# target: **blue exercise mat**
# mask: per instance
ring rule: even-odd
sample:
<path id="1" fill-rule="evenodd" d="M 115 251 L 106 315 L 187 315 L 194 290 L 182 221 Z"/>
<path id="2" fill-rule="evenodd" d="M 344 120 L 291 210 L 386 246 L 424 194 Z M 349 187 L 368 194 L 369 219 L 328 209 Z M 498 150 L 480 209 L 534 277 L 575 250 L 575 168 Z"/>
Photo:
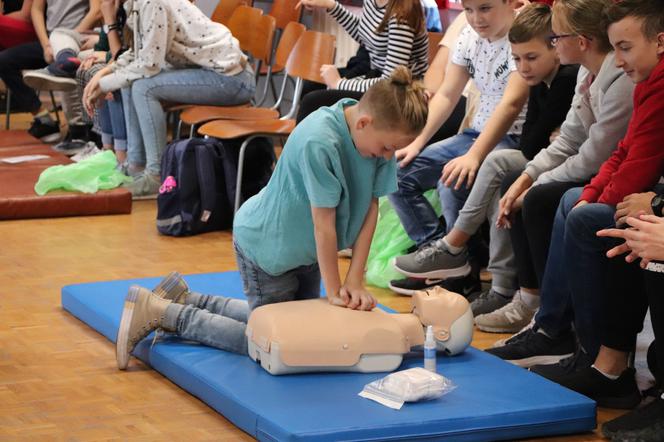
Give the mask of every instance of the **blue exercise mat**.
<path id="1" fill-rule="evenodd" d="M 152 348 L 147 337 L 133 353 L 181 387 L 205 402 L 250 435 L 264 441 L 414 440 L 444 440 L 465 441 L 504 440 L 590 431 L 596 427 L 596 409 L 593 401 L 483 352 L 471 348 L 458 357 L 438 357 L 438 372 L 453 380 L 457 388 L 440 399 L 421 403 L 406 403 L 401 410 L 393 410 L 357 395 L 367 383 L 380 378 L 386 374 L 322 373 L 272 376 L 247 357 L 168 337 L 159 339 Z M 101 282 L 66 286 L 62 290 L 62 304 L 65 309 L 111 340 L 115 341 L 126 292 L 132 283 L 152 288 L 160 281 L 159 277 L 132 280 Z M 185 277 L 193 291 L 242 298 L 242 286 L 238 272 L 190 275 Z M 421 365 L 423 356 L 413 354 L 406 358 L 400 369 Z"/>

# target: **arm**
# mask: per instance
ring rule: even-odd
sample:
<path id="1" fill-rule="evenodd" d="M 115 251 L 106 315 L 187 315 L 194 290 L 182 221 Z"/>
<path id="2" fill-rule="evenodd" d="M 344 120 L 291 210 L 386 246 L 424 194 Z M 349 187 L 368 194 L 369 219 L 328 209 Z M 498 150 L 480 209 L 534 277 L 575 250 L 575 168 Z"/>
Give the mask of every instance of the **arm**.
<path id="1" fill-rule="evenodd" d="M 604 185 L 597 201 L 603 203 L 615 206 L 628 195 L 645 191 L 652 188 L 658 181 L 664 168 L 664 150 L 661 145 L 664 134 L 662 126 L 662 115 L 664 115 L 664 90 L 661 85 L 642 92 L 649 94 L 641 102 L 637 113 L 633 115 L 632 126 L 628 131 L 619 148 L 603 166 L 598 175 L 591 184 L 606 172 L 608 179 Z M 621 162 L 620 155 L 625 155 Z"/>
<path id="2" fill-rule="evenodd" d="M 624 243 L 609 250 L 606 255 L 610 258 L 629 252 L 625 259 L 628 263 L 640 258 L 641 260 L 640 266 L 645 269 L 651 260 L 656 260 L 660 261 L 664 260 L 664 218 L 659 217 L 652 215 L 646 215 L 642 214 L 637 217 L 628 217 L 626 221 L 631 228 L 627 229 L 606 229 L 598 231 L 597 235 L 601 237 L 609 237 L 626 239 Z"/>
<path id="3" fill-rule="evenodd" d="M 585 181 L 598 172 L 603 162 L 607 160 L 617 146 L 620 139 L 625 135 L 633 107 L 631 98 L 634 85 L 627 75 L 620 75 L 605 93 L 595 122 L 591 125 L 587 136 L 578 149 L 578 153 L 567 158 L 558 167 L 545 173 L 538 179 L 538 183 L 554 181 L 563 182 L 581 182 Z M 561 134 L 552 145 L 563 137 L 561 128 Z"/>
<path id="4" fill-rule="evenodd" d="M 348 307 L 353 309 L 358 307 L 362 310 L 370 310 L 375 307 L 376 303 L 375 299 L 366 290 L 364 286 L 364 275 L 369 252 L 377 221 L 378 211 L 378 199 L 374 197 L 371 202 L 370 206 L 361 229 L 353 246 L 353 251 L 351 263 L 342 290 L 347 292 L 347 296 L 351 297 Z"/>
<path id="5" fill-rule="evenodd" d="M 434 94 L 439 88 L 444 80 L 445 74 L 445 70 L 448 64 L 450 51 L 447 46 L 441 45 L 439 48 L 437 53 L 426 72 L 424 78 L 424 85 L 429 93 Z"/>
<path id="6" fill-rule="evenodd" d="M 141 27 L 140 31 L 142 47 L 138 57 L 134 57 L 133 51 L 127 51 L 118 59 L 117 66 L 112 74 L 105 77 L 100 81 L 101 90 L 107 92 L 129 86 L 132 82 L 138 79 L 151 77 L 159 73 L 165 64 L 168 35 L 168 20 L 167 13 L 164 8 L 160 8 L 152 2 L 147 2 L 141 9 L 139 13 L 141 17 Z"/>
<path id="7" fill-rule="evenodd" d="M 314 227 L 314 237 L 315 235 L 317 257 L 323 282 L 329 302 L 336 305 L 344 305 L 347 303 L 341 302 L 339 297 L 341 286 L 341 281 L 339 275 L 337 251 L 336 214 L 336 208 L 324 208 L 312 207 L 312 216 Z"/>
<path id="8" fill-rule="evenodd" d="M 425 127 L 418 137 L 408 146 L 396 152 L 396 158 L 400 161 L 399 166 L 404 167 L 413 160 L 426 145 L 428 141 L 433 135 L 448 118 L 457 104 L 465 86 L 470 77 L 466 68 L 453 63 L 448 65 L 444 80 L 440 88 L 432 98 L 429 103 L 429 111 Z"/>
<path id="9" fill-rule="evenodd" d="M 44 52 L 44 58 L 47 63 L 51 63 L 53 60 L 53 54 L 46 28 L 45 15 L 45 10 L 46 0 L 34 0 L 32 4 L 31 13 L 32 23 L 36 34 Z"/>
<path id="10" fill-rule="evenodd" d="M 103 19 L 103 23 L 107 25 L 116 24 L 117 11 L 115 7 L 115 0 L 101 0 L 101 11 Z M 110 52 L 114 55 L 120 50 L 122 45 L 120 37 L 121 29 L 117 29 L 109 32 L 107 35 L 108 43 L 110 48 Z"/>
<path id="11" fill-rule="evenodd" d="M 90 6 L 88 13 L 84 17 L 75 29 L 79 33 L 93 29 L 97 24 L 102 17 L 101 15 L 100 0 L 89 0 Z"/>
<path id="12" fill-rule="evenodd" d="M 24 21 L 31 22 L 31 12 L 32 0 L 24 0 L 20 10 L 16 11 L 10 13 L 5 15 L 5 16 L 13 18 Z M 1 14 L 1 9 L 0 12 Z"/>
<path id="13" fill-rule="evenodd" d="M 521 111 L 528 98 L 529 87 L 517 71 L 513 71 L 510 75 L 502 98 L 484 127 L 477 139 L 466 154 L 447 163 L 443 170 L 442 179 L 447 187 L 454 184 L 456 189 L 460 188 L 464 181 L 468 179 L 467 186 L 471 186 L 481 163 L 488 154 L 505 135 Z"/>
<path id="14" fill-rule="evenodd" d="M 331 17 L 333 17 L 355 41 L 361 43 L 360 38 L 359 31 L 360 17 L 352 13 L 337 2 L 332 0 L 317 0 L 323 3 Z"/>
<path id="15" fill-rule="evenodd" d="M 415 35 L 414 30 L 404 23 L 399 23 L 394 16 L 388 23 L 388 37 L 386 57 L 380 78 L 362 79 L 342 79 L 337 86 L 337 89 L 364 92 L 383 78 L 388 78 L 396 67 L 402 65 L 408 67 L 413 47 Z"/>

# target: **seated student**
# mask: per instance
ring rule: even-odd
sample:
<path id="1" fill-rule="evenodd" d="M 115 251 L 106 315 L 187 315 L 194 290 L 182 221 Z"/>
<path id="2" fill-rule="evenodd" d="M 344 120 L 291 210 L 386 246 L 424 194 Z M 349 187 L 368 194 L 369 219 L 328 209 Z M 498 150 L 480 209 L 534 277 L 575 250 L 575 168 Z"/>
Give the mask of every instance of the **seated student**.
<path id="1" fill-rule="evenodd" d="M 0 76 L 12 93 L 12 98 L 23 109 L 34 114 L 34 120 L 29 130 L 30 134 L 47 142 L 56 142 L 60 137 L 60 129 L 40 100 L 35 91 L 25 84 L 22 77 L 23 70 L 41 68 L 54 61 L 53 49 L 48 35 L 57 28 L 68 29 L 77 34 L 91 29 L 99 19 L 99 0 L 33 0 L 31 11 L 32 21 L 38 41 L 23 44 L 0 51 Z M 63 93 L 62 100 L 63 110 L 69 126 L 69 132 L 85 132 L 82 123 L 82 108 L 79 96 L 74 91 Z"/>
<path id="2" fill-rule="evenodd" d="M 657 126 L 664 106 L 661 74 L 656 68 L 658 60 L 656 45 L 644 50 L 636 63 L 630 57 L 632 52 L 640 52 L 634 41 L 625 42 L 626 34 L 619 36 L 620 28 L 614 24 L 609 27 L 608 35 L 615 48 L 614 63 L 627 73 L 625 77 L 638 84 L 634 94 L 634 110 L 625 135 L 618 146 L 587 187 L 568 189 L 561 200 L 554 219 L 549 252 L 541 288 L 541 306 L 535 321 L 535 331 L 528 331 L 519 339 L 492 352 L 502 357 L 527 360 L 534 364 L 548 364 L 530 368 L 535 372 L 554 380 L 566 374 L 589 366 L 597 355 L 602 319 L 602 300 L 605 290 L 604 279 L 606 264 L 603 254 L 607 247 L 606 241 L 596 239 L 594 231 L 614 225 L 615 206 L 631 193 L 647 190 L 656 183 L 664 169 L 664 153 L 659 146 L 659 136 L 664 134 Z M 578 351 L 568 359 L 555 363 L 562 351 L 574 351 L 577 337 L 579 341 Z M 653 52 L 650 56 L 643 58 L 649 51 Z"/>
<path id="3" fill-rule="evenodd" d="M 646 309 L 642 308 L 638 318 L 627 318 L 635 311 L 629 306 L 644 305 L 633 298 L 638 291 L 621 278 L 609 277 L 611 282 L 607 284 L 606 239 L 592 235 L 598 229 L 613 226 L 616 213 L 615 207 L 629 195 L 652 188 L 660 178 L 664 169 L 664 150 L 660 147 L 664 136 L 661 117 L 664 112 L 664 62 L 661 57 L 664 52 L 664 15 L 658 0 L 625 0 L 609 6 L 606 12 L 609 39 L 614 47 L 616 64 L 637 84 L 634 93 L 634 111 L 626 134 L 618 148 L 602 166 L 598 173 L 584 189 L 570 189 L 563 198 L 555 222 L 551 250 L 542 289 L 542 297 L 550 293 L 559 296 L 571 305 L 565 309 L 574 319 L 574 327 L 583 352 L 573 364 L 562 367 L 543 367 L 530 369 L 597 399 L 601 405 L 630 408 L 638 404 L 640 397 L 635 383 L 633 369 L 627 369 L 627 352 L 613 364 L 607 364 L 617 353 L 609 348 L 600 346 L 603 336 L 609 342 L 622 338 L 622 345 L 617 348 L 625 350 L 624 341 L 631 342 L 633 351 L 636 334 L 633 329 L 624 337 L 614 332 L 632 321 L 640 329 Z M 622 304 L 627 306 L 616 311 L 616 300 L 603 309 L 606 294 L 616 292 L 616 286 L 627 292 L 616 296 L 626 297 L 626 301 L 617 300 L 618 308 Z M 570 281 L 566 289 L 548 290 L 548 282 L 562 279 Z M 622 325 L 607 322 L 607 317 L 619 318 L 626 315 Z M 599 361 L 599 367 L 590 366 L 594 360 Z M 564 265 L 555 261 L 564 257 Z"/>
<path id="4" fill-rule="evenodd" d="M 442 239 L 446 249 L 435 257 L 442 277 L 445 272 L 460 268 L 468 269 L 466 245 L 472 235 L 477 232 L 485 220 L 489 219 L 491 225 L 489 270 L 492 274 L 492 290 L 505 298 L 511 296 L 516 288 L 516 273 L 509 232 L 496 226 L 500 196 L 500 186 L 505 175 L 510 172 L 523 170 L 528 160 L 533 158 L 541 149 L 548 146 L 551 133 L 562 123 L 570 107 L 578 70 L 578 65 L 561 66 L 554 47 L 550 44 L 551 24 L 551 8 L 543 4 L 531 4 L 523 9 L 514 22 L 509 32 L 512 52 L 519 73 L 530 86 L 528 109 L 518 149 L 506 149 L 490 153 L 478 171 L 477 179 L 453 227 Z M 529 322 L 532 315 L 532 309 L 518 298 L 513 304 L 514 315 L 508 315 L 514 323 L 483 323 L 484 316 L 477 316 L 476 321 L 481 330 L 499 332 L 516 332 Z M 480 297 L 471 304 L 474 315 L 481 315 L 491 308 Z"/>
<path id="5" fill-rule="evenodd" d="M 508 187 L 500 201 L 499 225 L 509 229 L 516 262 L 520 296 L 534 309 L 539 303 L 539 290 L 548 252 L 554 216 L 562 195 L 568 189 L 585 183 L 597 172 L 602 162 L 607 159 L 625 133 L 632 110 L 631 96 L 634 86 L 621 70 L 614 66 L 614 59 L 605 29 L 597 19 L 605 5 L 604 0 L 560 0 L 554 4 L 552 23 L 554 34 L 550 37 L 563 64 L 580 63 L 581 67 L 571 109 L 560 129 L 560 135 L 545 149 L 541 151 L 527 164 L 523 173 L 507 174 L 502 187 Z M 494 297 L 496 309 L 508 303 L 509 299 Z M 574 350 L 568 344 L 559 350 L 566 356 Z M 498 311 L 497 315 L 505 316 L 511 307 Z M 494 316 L 491 321 L 510 321 L 506 317 L 502 319 Z M 516 355 L 510 361 L 520 360 Z"/>
<path id="6" fill-rule="evenodd" d="M 161 182 L 160 176 L 161 156 L 166 146 L 166 117 L 161 102 L 166 101 L 188 104 L 215 105 L 223 104 L 236 105 L 248 102 L 254 94 L 255 86 L 254 73 L 237 41 L 225 26 L 211 21 L 200 9 L 187 0 L 135 0 L 127 2 L 126 8 L 136 43 L 131 51 L 124 52 L 116 62 L 98 72 L 90 81 L 84 91 L 84 102 L 90 114 L 99 96 L 121 89 L 127 127 L 128 159 L 128 172 L 137 176 L 128 187 L 134 198 L 155 198 Z"/>
<path id="7" fill-rule="evenodd" d="M 656 396 L 653 401 L 606 423 L 602 427 L 603 435 L 615 441 L 634 440 L 649 442 L 661 441 L 664 424 L 664 392 L 662 382 L 664 378 L 664 348 L 660 344 L 664 338 L 664 310 L 662 293 L 664 289 L 664 220 L 661 216 L 662 204 L 658 202 L 657 214 L 626 218 L 629 229 L 610 229 L 597 232 L 602 237 L 622 238 L 626 241 L 606 253 L 609 258 L 626 255 L 626 263 L 619 257 L 621 267 L 631 269 L 631 275 L 621 281 L 616 278 L 618 289 L 609 291 L 607 301 L 607 327 L 603 344 L 592 368 L 565 379 L 565 384 L 591 397 L 603 396 L 623 401 L 630 390 L 623 385 L 633 383 L 634 370 L 627 367 L 628 355 L 635 347 L 636 335 L 641 329 L 646 311 L 649 307 L 654 335 L 656 341 L 654 362 L 656 385 Z M 661 13 L 661 9 L 650 13 Z M 639 259 L 640 268 L 636 267 Z M 660 42 L 663 36 L 659 33 Z M 612 321 L 610 328 L 608 321 Z"/>
<path id="8" fill-rule="evenodd" d="M 37 36 L 32 25 L 30 12 L 32 3 L 32 0 L 27 0 L 23 1 L 11 2 L 6 1 L 2 2 L 3 9 L 0 13 L 0 50 L 12 47 L 37 40 Z"/>
<path id="9" fill-rule="evenodd" d="M 124 370 L 134 345 L 155 328 L 161 327 L 187 339 L 243 354 L 247 353 L 246 323 L 249 312 L 260 305 L 319 297 L 321 276 L 330 303 L 354 309 L 371 310 L 377 303 L 363 285 L 364 270 L 377 218 L 377 198 L 394 190 L 396 186 L 396 164 L 393 158 L 395 150 L 408 144 L 424 126 L 427 114 L 426 95 L 422 86 L 413 82 L 407 68 L 401 67 L 394 70 L 392 76 L 377 83 L 358 101 L 345 99 L 330 107 L 321 108 L 298 125 L 288 140 L 268 185 L 259 193 L 243 204 L 235 217 L 233 230 L 235 251 L 248 302 L 197 294 L 187 297 L 182 304 L 163 299 L 143 289 L 126 299 L 134 308 L 124 310 L 118 337 L 118 366 Z M 353 257 L 344 284 L 339 277 L 337 250 L 353 246 Z"/>
<path id="10" fill-rule="evenodd" d="M 325 8 L 334 19 L 357 41 L 368 51 L 371 70 L 363 75 L 352 78 L 342 78 L 337 68 L 332 65 L 324 65 L 320 71 L 328 90 L 314 91 L 304 95 L 297 117 L 297 121 L 304 119 L 307 115 L 321 106 L 329 105 L 344 97 L 359 99 L 368 88 L 382 78 L 387 78 L 397 66 L 406 66 L 411 70 L 415 78 L 422 78 L 428 66 L 428 36 L 425 29 L 424 14 L 420 0 L 369 0 L 363 3 L 362 15 L 359 17 L 351 13 L 335 0 L 300 0 L 306 8 Z"/>
<path id="11" fill-rule="evenodd" d="M 469 25 L 462 32 L 456 43 L 451 63 L 448 67 L 442 84 L 430 103 L 430 112 L 426 127 L 413 143 L 396 153 L 400 162 L 398 191 L 388 196 L 406 231 L 419 248 L 417 252 L 396 258 L 395 268 L 406 276 L 418 278 L 435 278 L 441 276 L 436 270 L 435 260 L 444 246 L 440 240 L 446 231 L 435 212 L 424 196 L 424 192 L 436 187 L 441 175 L 446 186 L 440 195 L 443 213 L 447 227 L 453 226 L 467 191 L 473 183 L 479 166 L 489 152 L 495 149 L 516 148 L 525 114 L 524 105 L 528 97 L 528 85 L 516 71 L 507 34 L 515 16 L 513 1 L 499 0 L 467 0 L 463 2 Z M 472 78 L 480 92 L 479 103 L 470 128 L 451 138 L 426 146 L 428 140 L 453 111 L 467 81 Z M 461 196 L 453 193 L 452 185 L 458 191 L 465 182 L 466 188 Z"/>

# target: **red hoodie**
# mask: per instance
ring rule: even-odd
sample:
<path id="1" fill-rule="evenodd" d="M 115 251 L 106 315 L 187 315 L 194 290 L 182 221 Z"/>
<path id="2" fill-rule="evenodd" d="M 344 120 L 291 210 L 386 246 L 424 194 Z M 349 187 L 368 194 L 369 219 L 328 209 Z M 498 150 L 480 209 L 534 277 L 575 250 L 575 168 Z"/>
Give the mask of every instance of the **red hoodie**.
<path id="1" fill-rule="evenodd" d="M 615 206 L 628 195 L 642 192 L 652 189 L 664 172 L 664 56 L 647 79 L 635 87 L 633 97 L 633 112 L 625 136 L 619 143 L 617 148 L 602 165 L 598 173 L 584 189 L 579 200 L 584 200 L 590 203 L 596 202 Z"/>

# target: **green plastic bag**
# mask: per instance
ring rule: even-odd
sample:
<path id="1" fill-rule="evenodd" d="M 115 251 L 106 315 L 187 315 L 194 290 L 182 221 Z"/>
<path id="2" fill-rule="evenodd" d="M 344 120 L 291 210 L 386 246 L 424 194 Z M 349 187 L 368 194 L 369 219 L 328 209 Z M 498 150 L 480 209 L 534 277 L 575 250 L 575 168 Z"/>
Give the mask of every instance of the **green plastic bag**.
<path id="1" fill-rule="evenodd" d="M 34 188 L 37 195 L 43 195 L 50 191 L 58 189 L 88 193 L 94 193 L 100 190 L 116 188 L 124 183 L 131 182 L 131 178 L 126 176 L 116 169 L 117 163 L 116 157 L 112 151 L 106 150 L 74 164 L 53 166 L 46 169 L 42 172 Z"/>
<path id="2" fill-rule="evenodd" d="M 365 277 L 367 283 L 377 287 L 387 288 L 390 280 L 404 278 L 404 276 L 393 268 L 392 261 L 394 257 L 404 254 L 414 243 L 405 232 L 397 215 L 387 198 L 381 198 L 379 202 L 379 210 L 378 221 L 371 245 L 367 263 L 367 269 Z M 439 215 L 440 212 L 440 203 L 436 189 L 425 192 L 425 196 Z"/>

